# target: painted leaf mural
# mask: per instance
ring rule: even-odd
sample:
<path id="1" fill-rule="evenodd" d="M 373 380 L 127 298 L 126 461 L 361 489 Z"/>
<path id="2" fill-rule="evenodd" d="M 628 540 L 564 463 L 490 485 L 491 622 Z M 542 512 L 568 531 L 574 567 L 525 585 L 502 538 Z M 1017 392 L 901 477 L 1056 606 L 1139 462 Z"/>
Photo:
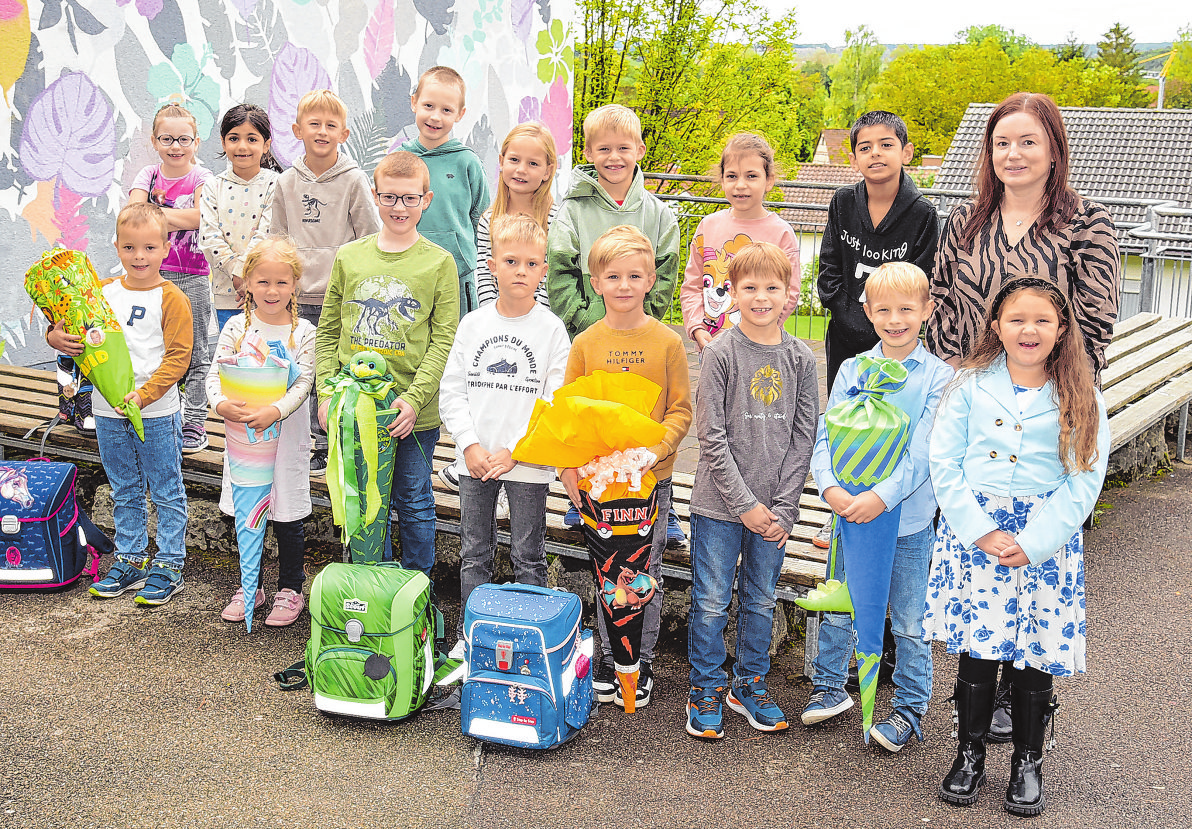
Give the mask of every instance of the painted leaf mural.
<path id="1" fill-rule="evenodd" d="M 22 167 L 35 179 L 48 181 L 56 177 L 67 187 L 79 195 L 100 196 L 111 186 L 115 172 L 115 137 L 111 106 L 102 91 L 82 72 L 69 74 L 52 84 L 34 101 L 26 115 L 20 150 Z"/>
<path id="2" fill-rule="evenodd" d="M 316 56 L 309 50 L 287 43 L 277 55 L 273 70 L 268 108 L 271 124 L 279 126 L 273 129 L 272 153 L 284 164 L 291 165 L 302 153 L 302 144 L 290 131 L 282 129 L 279 125 L 295 123 L 298 101 L 308 91 L 330 87 L 330 77 Z"/>
<path id="3" fill-rule="evenodd" d="M 217 129 L 222 114 L 235 103 L 250 102 L 264 106 L 272 117 L 274 154 L 287 165 L 303 152 L 290 130 L 300 96 L 315 88 L 331 88 L 346 101 L 351 129 L 346 151 L 367 170 L 397 144 L 415 134 L 408 96 L 420 73 L 437 62 L 456 67 L 468 81 L 467 110 L 454 135 L 475 148 L 493 179 L 496 174 L 496 148 L 512 124 L 537 119 L 549 124 L 565 161 L 570 140 L 573 3 L 546 0 L 25 0 L 0 0 L 0 94 L 9 120 L 7 134 L 0 133 L 0 220 L 9 232 L 0 234 L 0 261 L 26 264 L 55 241 L 85 250 L 102 273 L 119 266 L 111 242 L 116 214 L 138 169 L 158 159 L 149 144 L 152 115 L 163 102 L 179 102 L 199 121 L 198 161 L 214 171 L 224 169 Z M 0 335 L 7 347 L 3 359 L 29 365 L 50 357 L 22 289 L 13 294 L 0 273 Z"/>

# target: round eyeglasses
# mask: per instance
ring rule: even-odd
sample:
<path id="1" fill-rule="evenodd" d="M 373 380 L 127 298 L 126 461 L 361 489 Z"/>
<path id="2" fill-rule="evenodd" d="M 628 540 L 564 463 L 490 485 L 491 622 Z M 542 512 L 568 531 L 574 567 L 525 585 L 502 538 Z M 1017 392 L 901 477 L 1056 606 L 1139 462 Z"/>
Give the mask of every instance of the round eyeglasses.
<path id="1" fill-rule="evenodd" d="M 376 197 L 379 203 L 385 207 L 394 207 L 400 199 L 402 205 L 408 208 L 414 208 L 420 206 L 424 199 L 426 194 L 405 194 L 401 195 L 390 193 L 376 193 Z"/>
<path id="2" fill-rule="evenodd" d="M 166 147 L 169 147 L 175 144 L 183 148 L 191 146 L 196 140 L 193 136 L 180 136 L 176 137 L 168 135 L 160 135 L 156 137 L 157 142 Z"/>

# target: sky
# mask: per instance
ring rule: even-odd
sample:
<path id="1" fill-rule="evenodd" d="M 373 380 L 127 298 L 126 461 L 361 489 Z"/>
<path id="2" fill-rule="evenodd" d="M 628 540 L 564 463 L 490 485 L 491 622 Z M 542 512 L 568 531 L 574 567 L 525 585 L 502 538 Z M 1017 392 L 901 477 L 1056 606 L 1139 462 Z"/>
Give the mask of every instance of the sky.
<path id="1" fill-rule="evenodd" d="M 844 31 L 865 24 L 874 32 L 880 43 L 955 43 L 955 33 L 971 25 L 997 24 L 1025 35 L 1036 43 L 1049 44 L 1064 42 L 1073 31 L 1080 42 L 1093 45 L 1117 22 L 1123 22 L 1138 43 L 1161 42 L 1173 40 L 1179 28 L 1192 23 L 1192 6 L 1178 0 L 1003 0 L 990 4 L 960 0 L 904 0 L 900 2 L 877 4 L 858 2 L 831 3 L 820 0 L 761 0 L 774 13 L 782 13 L 794 5 L 799 32 L 798 43 L 827 43 L 833 46 L 844 46 Z"/>

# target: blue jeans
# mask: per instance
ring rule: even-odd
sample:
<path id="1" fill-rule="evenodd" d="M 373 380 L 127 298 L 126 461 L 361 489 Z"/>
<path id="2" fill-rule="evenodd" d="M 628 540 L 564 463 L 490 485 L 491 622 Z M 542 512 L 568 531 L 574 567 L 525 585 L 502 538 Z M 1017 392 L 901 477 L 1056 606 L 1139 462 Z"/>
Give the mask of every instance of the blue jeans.
<path id="1" fill-rule="evenodd" d="M 412 432 L 409 436 L 396 442 L 396 452 L 393 482 L 390 501 L 390 526 L 385 539 L 384 560 L 393 560 L 391 539 L 393 518 L 399 522 L 398 535 L 401 547 L 401 565 L 406 569 L 423 571 L 429 578 L 435 561 L 436 508 L 431 480 L 433 451 L 439 436 L 439 428 Z"/>
<path id="2" fill-rule="evenodd" d="M 96 417 L 96 430 L 102 464 L 112 490 L 116 558 L 139 567 L 143 565 L 148 544 L 145 492 L 147 487 L 157 513 L 156 543 L 158 550 L 152 563 L 180 571 L 184 565 L 186 554 L 187 499 L 181 473 L 181 413 L 143 419 L 145 440 L 141 442 L 129 421 L 122 418 Z"/>
<path id="3" fill-rule="evenodd" d="M 921 718 L 926 713 L 932 690 L 933 670 L 930 644 L 922 641 L 924 608 L 931 555 L 935 537 L 934 527 L 929 525 L 919 532 L 898 538 L 891 581 L 889 610 L 896 644 L 896 661 L 893 679 L 896 689 L 892 704 L 894 710 L 903 709 Z M 819 636 L 819 651 L 814 663 L 813 685 L 843 689 L 849 662 L 854 649 L 855 635 L 849 614 L 823 613 Z M 835 577 L 843 580 L 842 562 L 838 557 L 838 571 Z"/>
<path id="4" fill-rule="evenodd" d="M 784 548 L 750 531 L 740 522 L 720 520 L 692 513 L 691 519 L 692 569 L 692 595 L 689 616 L 689 639 L 690 683 L 692 687 L 711 688 L 726 686 L 728 677 L 722 666 L 726 658 L 724 635 L 735 576 L 738 592 L 737 646 L 733 685 L 741 685 L 756 677 L 766 677 L 770 668 L 769 648 L 771 644 L 776 588 L 784 556 Z M 742 565 L 736 567 L 739 554 Z"/>
<path id="5" fill-rule="evenodd" d="M 236 315 L 242 313 L 241 309 L 220 309 L 215 309 L 217 320 L 217 324 L 220 331 L 221 331 L 229 320 Z"/>

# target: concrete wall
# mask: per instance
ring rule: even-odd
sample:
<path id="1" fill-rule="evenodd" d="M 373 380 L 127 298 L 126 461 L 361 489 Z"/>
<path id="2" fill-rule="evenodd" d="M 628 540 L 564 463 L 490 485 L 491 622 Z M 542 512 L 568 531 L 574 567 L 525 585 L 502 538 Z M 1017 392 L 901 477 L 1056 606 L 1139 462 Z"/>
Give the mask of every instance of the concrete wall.
<path id="1" fill-rule="evenodd" d="M 223 170 L 217 123 L 228 106 L 247 101 L 268 109 L 274 134 L 273 153 L 286 165 L 302 151 L 290 131 L 299 97 L 310 89 L 330 87 L 346 101 L 352 135 L 346 148 L 370 172 L 378 156 L 415 134 L 409 96 L 420 72 L 439 63 L 457 68 L 468 82 L 467 110 L 454 135 L 476 150 L 495 179 L 499 143 L 514 124 L 535 118 L 548 123 L 564 160 L 571 146 L 572 0 L 3 0 L 0 4 L 0 118 L 7 119 L 9 130 L 0 129 L 0 329 L 9 363 L 31 365 L 50 359 L 40 315 L 31 316 L 22 276 L 41 252 L 56 244 L 88 252 L 101 275 L 115 271 L 114 219 L 138 170 L 158 160 L 148 141 L 152 115 L 162 104 L 173 100 L 187 107 L 199 121 L 199 161 L 213 171 Z"/>

